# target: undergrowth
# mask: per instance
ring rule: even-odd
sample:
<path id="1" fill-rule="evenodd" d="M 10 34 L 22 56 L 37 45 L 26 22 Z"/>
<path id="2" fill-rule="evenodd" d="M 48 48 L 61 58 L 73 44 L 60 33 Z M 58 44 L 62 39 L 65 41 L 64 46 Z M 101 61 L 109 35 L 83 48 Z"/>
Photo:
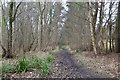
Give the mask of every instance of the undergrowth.
<path id="1" fill-rule="evenodd" d="M 46 76 L 47 73 L 49 69 L 49 63 L 53 61 L 54 59 L 55 58 L 51 55 L 48 55 L 48 56 L 44 58 L 40 58 L 36 56 L 29 57 L 25 56 L 23 56 L 17 59 L 16 63 L 3 63 L 1 67 L 0 68 L 0 74 L 3 74 L 15 72 L 19 72 L 19 73 L 24 71 L 25 72 L 29 69 L 34 69 L 32 70 L 36 69 L 40 70 L 40 71 L 42 75 L 42 76 Z"/>

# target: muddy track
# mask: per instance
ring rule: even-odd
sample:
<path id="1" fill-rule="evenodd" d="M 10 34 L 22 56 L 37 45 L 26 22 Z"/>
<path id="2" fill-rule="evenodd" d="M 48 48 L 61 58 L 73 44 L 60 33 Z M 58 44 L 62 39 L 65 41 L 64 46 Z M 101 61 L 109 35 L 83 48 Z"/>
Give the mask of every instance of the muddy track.
<path id="1" fill-rule="evenodd" d="M 59 51 L 54 53 L 55 59 L 55 61 L 53 65 L 53 69 L 50 71 L 52 71 L 49 76 L 49 77 L 56 78 L 69 78 L 73 77 L 78 78 L 108 78 L 108 76 L 104 74 L 96 72 L 87 68 L 87 67 L 84 66 L 86 65 L 78 64 L 77 62 L 74 58 L 72 54 L 67 50 L 61 50 Z"/>

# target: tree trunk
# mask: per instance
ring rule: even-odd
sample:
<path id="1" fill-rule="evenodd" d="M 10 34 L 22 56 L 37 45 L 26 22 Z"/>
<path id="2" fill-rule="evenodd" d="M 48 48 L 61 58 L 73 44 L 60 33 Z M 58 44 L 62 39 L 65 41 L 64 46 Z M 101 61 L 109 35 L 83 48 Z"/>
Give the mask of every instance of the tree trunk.
<path id="1" fill-rule="evenodd" d="M 111 35 L 112 29 L 112 22 L 110 21 L 108 26 L 109 28 L 109 51 L 112 52 L 112 33 Z"/>
<path id="2" fill-rule="evenodd" d="M 7 52 L 5 56 L 7 58 L 12 58 L 13 57 L 12 52 L 12 46 L 13 48 L 12 43 L 12 28 L 13 28 L 12 24 L 16 17 L 17 11 L 21 3 L 21 2 L 18 4 L 16 8 L 14 13 L 13 14 L 14 7 L 14 3 L 16 2 L 10 2 L 9 16 L 9 22 L 8 35 L 8 45 Z"/>
<path id="3" fill-rule="evenodd" d="M 42 49 L 43 37 L 43 15 L 41 13 L 41 19 L 40 23 L 41 25 L 40 38 L 40 49 Z"/>
<path id="4" fill-rule="evenodd" d="M 91 36 L 93 48 L 94 51 L 96 55 L 97 53 L 97 48 L 95 36 L 95 27 L 96 21 L 95 23 L 96 19 L 97 18 L 94 18 L 97 17 L 97 11 L 94 16 L 95 16 L 95 17 L 93 18 L 91 14 L 92 14 L 91 6 L 91 2 L 89 2 L 89 16 L 88 14 L 89 18 L 90 26 Z"/>
<path id="5" fill-rule="evenodd" d="M 40 15 L 40 20 L 41 18 L 40 23 L 41 26 L 40 31 L 40 48 L 42 51 L 43 43 L 43 26 L 44 28 L 43 23 L 43 18 L 45 17 L 43 17 L 46 6 L 46 3 L 44 3 L 43 10 L 40 3 L 39 1 L 39 3 Z"/>
<path id="6" fill-rule="evenodd" d="M 2 25 L 0 26 L 2 26 L 1 30 L 2 36 L 1 34 L 2 38 L 0 44 L 0 45 L 2 49 L 2 58 L 5 56 L 7 51 L 5 47 L 6 47 L 5 44 L 5 36 L 6 28 L 5 30 L 6 27 L 5 18 L 3 6 L 1 4 L 2 10 Z"/>
<path id="7" fill-rule="evenodd" d="M 117 20 L 116 33 L 116 53 L 120 53 L 120 3 L 119 1 L 118 9 Z"/>
<path id="8" fill-rule="evenodd" d="M 12 20 L 13 9 L 13 5 L 14 7 L 13 2 L 10 3 L 9 18 L 9 22 L 8 35 L 8 45 L 7 54 L 4 56 L 7 58 L 11 58 L 12 56 L 12 26 L 13 18 Z"/>

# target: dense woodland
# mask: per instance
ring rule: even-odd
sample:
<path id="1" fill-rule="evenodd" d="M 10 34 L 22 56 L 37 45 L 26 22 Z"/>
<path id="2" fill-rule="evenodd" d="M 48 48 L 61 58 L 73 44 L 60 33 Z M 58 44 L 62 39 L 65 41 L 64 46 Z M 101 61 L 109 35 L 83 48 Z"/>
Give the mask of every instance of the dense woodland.
<path id="1" fill-rule="evenodd" d="M 4 0 L 0 2 L 1 14 L 1 22 L 0 20 L 1 25 L 0 30 L 1 28 L 1 39 L 0 44 L 2 52 L 2 58 L 14 58 L 16 55 L 21 54 L 25 54 L 30 51 L 35 52 L 40 52 L 38 51 L 46 52 L 54 50 L 58 47 L 63 49 L 63 46 L 69 50 L 74 50 L 78 52 L 81 51 L 92 51 L 96 55 L 108 55 L 112 53 L 120 53 L 120 2 L 68 2 L 54 2 L 56 1 L 50 2 L 8 2 Z"/>

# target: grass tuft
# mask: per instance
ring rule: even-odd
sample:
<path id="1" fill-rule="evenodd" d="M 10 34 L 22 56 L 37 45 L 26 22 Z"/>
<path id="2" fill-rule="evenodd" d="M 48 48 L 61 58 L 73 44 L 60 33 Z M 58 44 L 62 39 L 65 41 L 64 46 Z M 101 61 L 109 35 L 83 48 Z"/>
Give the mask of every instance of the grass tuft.
<path id="1" fill-rule="evenodd" d="M 29 67 L 29 63 L 30 63 L 29 59 L 25 56 L 22 56 L 24 57 L 20 57 L 17 61 L 16 70 L 18 72 L 26 71 Z"/>
<path id="2" fill-rule="evenodd" d="M 49 63 L 54 61 L 54 57 L 52 55 L 48 55 L 46 58 L 46 61 Z"/>
<path id="3" fill-rule="evenodd" d="M 12 64 L 8 63 L 3 63 L 1 67 L 0 68 L 0 74 L 10 73 L 15 71 L 15 65 L 11 63 Z"/>

